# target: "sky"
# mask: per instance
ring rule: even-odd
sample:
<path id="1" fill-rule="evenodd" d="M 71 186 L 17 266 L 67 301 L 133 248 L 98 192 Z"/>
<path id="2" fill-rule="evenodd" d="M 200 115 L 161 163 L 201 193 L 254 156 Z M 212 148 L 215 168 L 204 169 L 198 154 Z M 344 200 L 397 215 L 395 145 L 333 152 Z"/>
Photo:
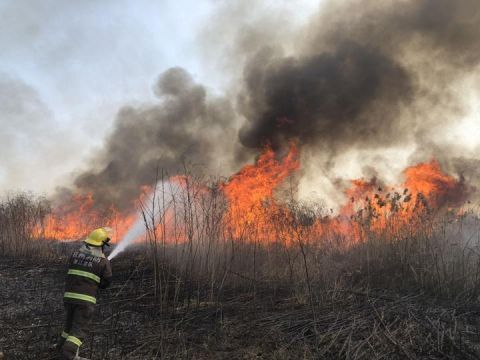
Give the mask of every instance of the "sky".
<path id="1" fill-rule="evenodd" d="M 48 192 L 64 180 L 88 158 L 88 154 L 101 145 L 119 107 L 124 104 L 147 101 L 152 97 L 151 86 L 156 76 L 170 66 L 179 65 L 189 69 L 195 74 L 200 73 L 193 52 L 196 32 L 213 5 L 206 2 L 200 6 L 178 1 L 82 1 L 80 7 L 78 2 L 52 1 L 14 1 L 0 1 L 0 46 L 2 53 L 0 60 L 0 95 L 2 132 L 0 139 L 9 144 L 9 150 L 3 157 L 0 175 L 0 190 L 31 190 L 37 192 Z M 45 163 L 45 170 L 30 174 L 28 169 L 37 169 L 38 162 Z M 32 135 L 31 128 L 38 128 Z"/>
<path id="2" fill-rule="evenodd" d="M 31 1 L 23 0 L 0 0 L 0 137 L 2 156 L 0 167 L 0 193 L 19 190 L 28 190 L 48 194 L 57 186 L 69 181 L 75 172 L 88 165 L 89 157 L 100 149 L 118 110 L 124 105 L 147 103 L 153 100 L 152 86 L 160 73 L 173 66 L 181 66 L 188 70 L 197 82 L 204 84 L 213 92 L 222 93 L 224 79 L 212 65 L 216 59 L 215 49 L 199 49 L 202 45 L 201 37 L 218 8 L 224 6 L 228 2 L 212 0 L 164 0 L 160 1 L 146 0 L 87 0 L 79 2 L 58 0 Z M 318 1 L 307 0 L 287 1 L 265 1 L 267 6 L 291 9 L 292 15 L 301 19 L 306 18 L 318 7 Z"/>
<path id="3" fill-rule="evenodd" d="M 236 90 L 234 84 L 242 70 L 235 56 L 238 48 L 229 49 L 240 29 L 249 23 L 262 24 L 263 16 L 268 15 L 267 28 L 276 31 L 265 38 L 282 38 L 285 48 L 296 45 L 294 40 L 288 43 L 292 23 L 299 27 L 317 14 L 325 0 L 100 0 L 65 1 L 61 0 L 0 0 L 0 195 L 13 191 L 26 190 L 48 195 L 53 193 L 56 187 L 67 185 L 79 174 L 91 167 L 95 155 L 101 151 L 119 110 L 126 105 L 138 106 L 157 101 L 152 88 L 161 74 L 170 67 L 183 66 L 193 77 L 194 81 L 205 86 L 209 93 L 217 95 Z M 462 116 L 451 122 L 451 127 L 430 134 L 431 141 L 444 147 L 462 147 L 462 153 L 475 158 L 480 146 L 480 104 L 478 100 L 478 75 L 455 87 L 464 101 Z M 392 148 L 387 157 L 384 149 L 364 153 L 360 151 L 346 152 L 340 155 L 331 170 L 331 177 L 361 178 L 366 164 L 375 164 L 383 174 L 392 174 L 392 181 L 410 161 L 415 147 L 407 148 L 403 143 L 401 148 Z M 312 188 L 335 186 L 321 179 L 314 165 L 299 187 L 309 194 Z M 383 169 L 377 158 L 400 158 L 393 166 L 389 160 Z"/>

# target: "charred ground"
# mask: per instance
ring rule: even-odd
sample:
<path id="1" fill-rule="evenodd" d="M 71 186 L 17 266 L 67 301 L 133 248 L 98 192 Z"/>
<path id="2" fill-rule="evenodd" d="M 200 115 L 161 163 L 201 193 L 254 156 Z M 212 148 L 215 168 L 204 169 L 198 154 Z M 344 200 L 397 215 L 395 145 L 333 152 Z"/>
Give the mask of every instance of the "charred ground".
<path id="1" fill-rule="evenodd" d="M 347 206 L 350 216 L 327 214 L 318 206 L 290 201 L 281 204 L 269 195 L 251 203 L 243 197 L 233 197 L 228 203 L 217 187 L 207 187 L 186 178 L 168 207 L 162 203 L 164 188 L 142 208 L 145 228 L 144 243 L 132 248 L 113 259 L 114 285 L 101 293 L 90 335 L 81 351 L 93 359 L 291 359 L 299 358 L 366 359 L 477 359 L 480 355 L 480 221 L 476 209 L 463 206 L 450 208 L 437 197 L 406 189 L 402 193 L 380 190 L 375 182 L 358 182 L 351 196 L 362 200 Z M 67 257 L 79 243 L 43 239 L 42 225 L 49 211 L 46 201 L 21 193 L 0 203 L 0 284 L 3 296 L 0 305 L 0 349 L 8 359 L 54 359 L 56 355 L 50 348 L 61 331 L 63 319 L 62 299 Z M 464 190 L 452 177 L 433 172 L 435 165 L 412 168 L 421 174 L 421 189 L 434 179 L 437 189 Z M 267 157 L 257 164 L 269 163 Z M 232 179 L 226 186 L 237 184 Z"/>
<path id="2" fill-rule="evenodd" d="M 178 298 L 161 301 L 154 296 L 154 284 L 152 268 L 141 252 L 131 252 L 114 261 L 114 285 L 101 295 L 91 333 L 82 351 L 93 359 L 286 359 L 301 358 L 378 359 L 387 356 L 394 359 L 474 359 L 480 356 L 479 322 L 480 318 L 480 307 L 476 301 L 444 301 L 420 290 L 407 292 L 366 288 L 360 285 L 347 289 L 322 289 L 324 301 L 315 304 L 313 312 L 311 305 L 284 286 L 246 278 L 240 274 L 229 274 L 242 280 L 244 285 L 225 289 L 221 294 L 212 299 L 207 288 L 200 288 L 195 280 L 184 287 Z M 2 328 L 0 347 L 8 359 L 55 359 L 56 353 L 50 349 L 61 329 L 63 317 L 62 297 L 65 266 L 62 261 L 46 262 L 1 259 L 0 265 L 0 281 L 4 296 L 0 305 Z M 176 282 L 171 268 L 171 281 Z"/>

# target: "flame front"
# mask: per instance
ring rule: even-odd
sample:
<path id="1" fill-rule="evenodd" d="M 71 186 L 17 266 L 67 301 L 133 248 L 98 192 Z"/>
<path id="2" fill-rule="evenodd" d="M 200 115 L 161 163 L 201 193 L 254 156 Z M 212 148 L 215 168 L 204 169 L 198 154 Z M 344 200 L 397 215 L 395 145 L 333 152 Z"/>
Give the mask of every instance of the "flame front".
<path id="1" fill-rule="evenodd" d="M 365 234 L 366 229 L 375 232 L 388 231 L 397 233 L 408 230 L 411 234 L 427 216 L 449 206 L 459 207 L 467 200 L 468 189 L 462 179 L 458 180 L 442 171 L 438 162 L 433 161 L 408 167 L 403 171 L 405 181 L 397 185 L 384 186 L 375 179 L 368 180 L 360 179 L 352 180 L 350 188 L 345 190 L 345 195 L 348 200 L 336 215 L 322 213 L 306 214 L 300 208 L 293 208 L 277 197 L 278 191 L 285 184 L 287 179 L 300 168 L 299 153 L 295 144 L 291 144 L 284 158 L 279 158 L 270 147 L 266 147 L 255 163 L 247 165 L 225 182 L 220 182 L 216 188 L 220 190 L 228 204 L 222 215 L 222 223 L 228 237 L 236 240 L 266 242 L 278 241 L 280 237 L 287 244 L 292 244 L 299 233 L 308 234 L 308 241 L 320 241 L 328 235 L 340 236 L 351 243 L 359 242 Z M 136 211 L 121 212 L 112 207 L 100 212 L 91 195 L 73 197 L 70 202 L 55 209 L 48 218 L 42 230 L 42 237 L 60 239 L 79 239 L 84 237 L 91 228 L 108 224 L 116 230 L 116 239 L 121 238 L 137 219 Z M 185 231 L 168 228 L 182 222 L 174 219 L 176 215 L 174 208 L 166 209 L 162 219 L 156 229 L 165 242 L 177 243 L 188 238 Z M 194 182 L 191 178 L 175 176 L 169 180 L 177 190 L 187 192 L 196 189 L 194 199 L 207 196 L 209 187 Z M 137 202 L 136 209 L 146 194 L 152 192 L 152 188 L 142 188 L 142 195 Z M 176 196 L 178 201 L 182 196 L 171 194 L 171 202 Z M 165 237 L 172 237 L 171 241 Z"/>
<path id="2" fill-rule="evenodd" d="M 257 236 L 263 238 L 258 240 L 264 240 L 273 234 L 269 219 L 273 213 L 277 211 L 279 206 L 274 198 L 274 192 L 285 180 L 289 176 L 299 168 L 298 151 L 296 146 L 291 144 L 288 153 L 282 160 L 276 160 L 276 155 L 270 147 L 266 147 L 254 165 L 246 165 L 236 174 L 230 178 L 228 182 L 221 184 L 221 187 L 228 201 L 228 210 L 225 215 L 225 219 L 233 236 L 239 238 L 243 236 L 247 227 L 255 226 L 256 229 L 261 229 L 261 232 L 257 232 Z"/>
<path id="3" fill-rule="evenodd" d="M 136 220 L 137 216 L 134 209 L 121 212 L 116 207 L 112 206 L 103 209 L 97 206 L 91 193 L 86 195 L 75 195 L 69 200 L 56 207 L 37 231 L 37 236 L 48 239 L 69 240 L 78 240 L 86 237 L 90 231 L 96 228 L 108 225 L 114 230 L 114 235 L 113 242 L 115 242 L 123 236 L 133 224 Z M 142 194 L 137 201 L 139 204 L 150 190 L 149 187 L 142 187 Z"/>

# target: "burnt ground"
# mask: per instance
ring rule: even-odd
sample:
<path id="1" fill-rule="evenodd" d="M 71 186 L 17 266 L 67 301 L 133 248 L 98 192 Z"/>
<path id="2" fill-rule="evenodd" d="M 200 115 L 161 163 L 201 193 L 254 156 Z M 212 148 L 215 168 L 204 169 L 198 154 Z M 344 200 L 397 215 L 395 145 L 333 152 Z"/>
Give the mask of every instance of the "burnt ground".
<path id="1" fill-rule="evenodd" d="M 190 301 L 174 308 L 161 311 L 161 305 L 154 301 L 151 270 L 139 257 L 124 257 L 114 261 L 114 285 L 101 294 L 90 336 L 83 342 L 82 355 L 95 359 L 338 359 L 480 359 L 480 306 L 477 302 L 461 303 L 436 301 L 421 293 L 398 294 L 381 291 L 346 290 L 333 292 L 330 298 L 314 308 L 286 292 L 256 289 L 256 297 L 247 289 L 224 294 L 220 300 L 214 302 Z M 61 330 L 63 319 L 62 295 L 65 267 L 62 261 L 41 264 L 0 259 L 0 351 L 4 351 L 5 359 L 56 359 L 56 352 L 50 348 Z"/>

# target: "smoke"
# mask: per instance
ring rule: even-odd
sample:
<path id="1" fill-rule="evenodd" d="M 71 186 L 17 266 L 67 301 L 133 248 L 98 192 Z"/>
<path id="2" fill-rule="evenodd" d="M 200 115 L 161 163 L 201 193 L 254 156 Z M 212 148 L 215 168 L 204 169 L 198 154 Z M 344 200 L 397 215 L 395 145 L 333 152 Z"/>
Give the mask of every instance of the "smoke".
<path id="1" fill-rule="evenodd" d="M 55 119 L 52 113 L 35 88 L 25 82 L 20 78 L 0 73 L 0 150 L 2 158 L 0 169 L 0 191 L 17 190 L 26 190 L 21 187 L 28 185 L 28 190 L 43 192 L 53 187 L 58 179 L 59 174 L 67 172 L 68 166 L 66 166 L 79 151 L 75 152 L 76 139 L 72 138 L 68 143 L 64 141 L 67 133 Z M 49 170 L 38 171 L 39 165 Z M 49 159 L 48 167 L 45 167 L 45 159 Z"/>
<path id="2" fill-rule="evenodd" d="M 244 72 L 244 88 L 240 96 L 240 109 L 246 120 L 240 132 L 240 140 L 244 146 L 258 148 L 267 142 L 281 147 L 290 139 L 297 139 L 301 145 L 320 146 L 331 153 L 353 147 L 373 148 L 415 140 L 421 142 L 429 130 L 438 131 L 438 127 L 455 120 L 455 115 L 459 116 L 458 101 L 453 91 L 452 82 L 474 71 L 480 61 L 480 34 L 476 25 L 480 20 L 480 5 L 474 0 L 422 0 L 395 2 L 361 1 L 329 2 L 320 14 L 309 23 L 302 33 L 309 35 L 300 40 L 302 50 L 286 55 L 273 50 L 271 44 L 258 43 L 259 49 L 246 66 Z M 448 116 L 436 117 L 446 111 Z"/>
<path id="3" fill-rule="evenodd" d="M 133 107 L 125 107 L 119 111 L 112 133 L 107 138 L 104 149 L 93 161 L 91 169 L 79 175 L 75 181 L 75 191 L 91 193 L 97 204 L 104 205 L 113 204 L 121 209 L 131 206 L 133 200 L 138 197 L 141 186 L 154 184 L 162 170 L 170 175 L 183 171 L 184 165 L 205 173 L 227 172 L 231 169 L 223 165 L 233 163 L 230 158 L 234 156 L 236 143 L 231 139 L 235 139 L 237 130 L 233 121 L 235 115 L 229 100 L 222 98 L 212 98 L 208 96 L 205 88 L 195 83 L 189 74 L 181 68 L 172 68 L 161 74 L 153 90 L 158 99 L 156 104 Z"/>
<path id="4" fill-rule="evenodd" d="M 319 183 L 331 188 L 336 182 L 341 161 L 344 169 L 360 169 L 361 175 L 372 167 L 400 172 L 411 160 L 426 161 L 434 157 L 450 169 L 458 171 L 462 164 L 473 164 L 472 153 L 466 154 L 462 146 L 447 147 L 445 133 L 466 114 L 461 82 L 471 81 L 480 62 L 480 4 L 475 0 L 410 0 L 398 1 L 352 0 L 324 2 L 318 13 L 301 26 L 275 20 L 276 13 L 269 14 L 269 7 L 250 2 L 250 6 L 228 6 L 250 14 L 260 11 L 251 22 L 222 6 L 214 17 L 199 44 L 208 43 L 209 61 L 215 51 L 219 71 L 229 69 L 232 82 L 224 97 L 213 97 L 184 70 L 175 67 L 160 75 L 154 89 L 159 103 L 121 109 L 101 154 L 93 160 L 92 168 L 76 178 L 74 191 L 92 192 L 96 200 L 127 207 L 138 194 L 141 185 L 154 183 L 157 169 L 166 169 L 170 174 L 180 171 L 184 161 L 200 165 L 204 172 L 224 175 L 237 168 L 252 154 L 268 144 L 280 153 L 292 139 L 302 149 L 304 179 L 325 178 Z M 223 34 L 229 34 L 228 47 L 224 41 L 215 42 Z M 346 154 L 362 154 L 361 158 L 345 160 Z"/>
<path id="5" fill-rule="evenodd" d="M 460 125 L 469 114 L 469 105 L 465 101 L 472 89 L 477 98 L 479 78 L 475 75 L 480 59 L 480 34 L 476 25 L 480 20 L 480 3 L 470 0 L 456 0 L 386 1 L 354 1 L 328 1 L 304 27 L 296 30 L 296 38 L 286 43 L 265 41 L 264 37 L 250 37 L 248 47 L 243 43 L 241 48 L 248 48 L 251 54 L 242 70 L 242 86 L 237 99 L 238 109 L 244 119 L 239 135 L 240 140 L 244 147 L 258 149 L 268 143 L 281 153 L 290 140 L 295 140 L 301 149 L 303 174 L 300 183 L 300 196 L 309 197 L 316 191 L 331 207 L 339 203 L 338 188 L 339 178 L 368 177 L 368 169 L 374 166 L 384 181 L 401 181 L 402 169 L 412 163 L 437 158 L 444 169 L 460 176 L 464 174 L 459 159 L 479 157 L 464 145 L 465 128 Z M 460 135 L 456 143 L 452 143 L 449 135 L 454 127 L 458 127 Z M 471 182 L 480 184 L 480 177 L 471 176 Z M 479 131 L 478 121 L 473 130 Z"/>
<path id="6" fill-rule="evenodd" d="M 390 143 L 393 136 L 403 129 L 397 120 L 403 107 L 413 97 L 413 87 L 407 72 L 399 64 L 372 47 L 346 41 L 336 47 L 333 53 L 319 54 L 297 59 L 293 58 L 277 59 L 268 51 L 261 52 L 249 65 L 246 76 L 246 93 L 242 109 L 249 122 L 242 127 L 239 138 L 245 146 L 259 148 L 267 143 L 277 146 L 284 145 L 291 139 L 297 139 L 302 146 L 324 141 L 333 146 L 352 145 L 352 141 L 361 145 L 369 145 L 373 142 L 380 144 Z"/>

